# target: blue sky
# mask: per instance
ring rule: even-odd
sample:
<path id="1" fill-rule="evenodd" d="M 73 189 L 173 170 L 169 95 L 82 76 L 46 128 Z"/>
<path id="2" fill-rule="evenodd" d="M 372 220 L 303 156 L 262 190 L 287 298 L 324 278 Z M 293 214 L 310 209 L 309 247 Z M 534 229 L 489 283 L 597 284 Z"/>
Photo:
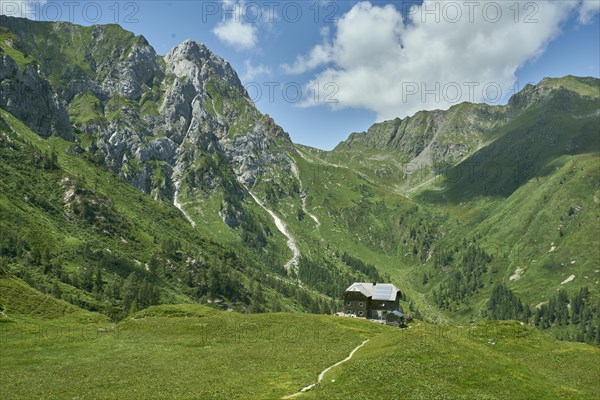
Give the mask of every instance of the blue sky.
<path id="1" fill-rule="evenodd" d="M 514 90 L 544 77 L 568 75 L 600 76 L 600 0 L 540 1 L 536 2 L 476 1 L 467 7 L 463 1 L 394 1 L 302 1 L 127 1 L 38 2 L 2 1 L 1 13 L 45 20 L 66 20 L 87 25 L 94 23 L 118 23 L 126 29 L 145 36 L 160 55 L 189 38 L 202 42 L 233 65 L 261 111 L 270 115 L 289 133 L 295 142 L 330 150 L 352 132 L 365 130 L 376 121 L 412 115 L 419 109 L 445 109 L 464 100 L 502 104 Z"/>

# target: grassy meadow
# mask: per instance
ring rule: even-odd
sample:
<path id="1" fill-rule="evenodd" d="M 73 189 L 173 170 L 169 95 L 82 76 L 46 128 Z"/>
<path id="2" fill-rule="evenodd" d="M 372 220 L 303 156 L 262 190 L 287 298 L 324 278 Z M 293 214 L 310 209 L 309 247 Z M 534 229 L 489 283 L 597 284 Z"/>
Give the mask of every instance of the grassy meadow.
<path id="1" fill-rule="evenodd" d="M 357 319 L 294 313 L 245 314 L 222 311 L 199 305 L 151 306 L 116 324 L 99 314 L 85 311 L 36 291 L 14 277 L 6 275 L 0 279 L 2 314 L 0 325 L 0 372 L 2 399 L 117 399 L 128 398 L 151 399 L 278 399 L 291 394 L 314 382 L 321 371 L 343 359 L 365 339 L 370 339 L 349 361 L 329 371 L 321 383 L 297 398 L 346 399 L 356 395 L 369 399 L 403 398 L 526 399 L 594 399 L 600 395 L 599 381 L 600 349 L 585 344 L 562 342 L 519 322 L 486 322 L 471 326 L 430 325 L 418 321 L 403 330 Z"/>

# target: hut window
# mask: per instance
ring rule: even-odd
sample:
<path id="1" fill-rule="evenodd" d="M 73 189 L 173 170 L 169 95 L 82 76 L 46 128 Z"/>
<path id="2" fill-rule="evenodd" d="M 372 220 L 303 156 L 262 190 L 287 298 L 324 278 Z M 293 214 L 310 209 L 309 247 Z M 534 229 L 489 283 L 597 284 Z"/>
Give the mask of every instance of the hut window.
<path id="1" fill-rule="evenodd" d="M 359 307 L 362 307 L 363 305 L 363 303 L 361 302 L 359 302 Z"/>

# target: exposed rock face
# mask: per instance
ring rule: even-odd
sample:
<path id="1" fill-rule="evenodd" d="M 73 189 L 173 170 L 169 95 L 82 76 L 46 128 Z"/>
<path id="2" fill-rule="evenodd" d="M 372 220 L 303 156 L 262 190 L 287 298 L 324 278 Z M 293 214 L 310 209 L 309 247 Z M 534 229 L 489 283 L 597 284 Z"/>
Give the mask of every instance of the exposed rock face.
<path id="1" fill-rule="evenodd" d="M 261 115 L 254 107 L 237 75 L 228 62 L 213 54 L 202 44 L 188 40 L 169 52 L 165 57 L 167 76 L 174 75 L 176 79 L 166 90 L 165 99 L 161 107 L 161 112 L 164 116 L 165 129 L 177 143 L 190 142 L 202 148 L 210 136 L 216 141 L 211 147 L 223 152 L 244 184 L 253 186 L 258 178 L 269 169 L 287 165 L 290 161 L 285 158 L 285 151 L 294 151 L 288 136 L 268 118 Z M 247 123 L 241 130 L 236 126 L 243 117 Z M 283 147 L 275 141 L 279 137 Z M 240 107 L 244 115 L 239 112 Z"/>
<path id="2" fill-rule="evenodd" d="M 177 144 L 169 138 L 164 137 L 153 140 L 143 147 L 138 147 L 135 154 L 135 158 L 142 162 L 150 160 L 170 161 L 174 159 L 177 149 Z"/>
<path id="3" fill-rule="evenodd" d="M 232 228 L 236 228 L 241 224 L 242 212 L 226 201 L 222 201 L 221 210 L 219 211 L 219 215 L 222 219 L 225 224 Z"/>
<path id="4" fill-rule="evenodd" d="M 141 96 L 144 90 L 144 86 L 152 86 L 153 80 L 161 75 L 161 71 L 157 59 L 157 55 L 153 48 L 149 45 L 145 39 L 141 38 L 140 41 L 134 44 L 127 59 L 119 62 L 111 68 L 107 76 L 101 84 L 103 91 L 111 95 L 117 94 L 132 100 L 138 100 Z"/>

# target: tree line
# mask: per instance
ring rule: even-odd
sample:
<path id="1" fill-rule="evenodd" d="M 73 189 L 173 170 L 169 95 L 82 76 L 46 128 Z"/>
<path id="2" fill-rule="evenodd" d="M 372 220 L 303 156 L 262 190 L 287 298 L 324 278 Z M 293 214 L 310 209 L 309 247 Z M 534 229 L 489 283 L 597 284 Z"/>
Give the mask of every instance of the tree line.
<path id="1" fill-rule="evenodd" d="M 562 288 L 556 295 L 551 296 L 548 301 L 534 308 L 536 312 L 532 312 L 531 307 L 523 302 L 509 289 L 502 283 L 493 288 L 487 304 L 487 318 L 501 320 L 514 319 L 529 323 L 543 330 L 550 329 L 561 339 L 571 340 L 593 344 L 600 345 L 600 317 L 598 301 L 592 301 L 588 287 L 582 287 L 570 297 Z"/>

